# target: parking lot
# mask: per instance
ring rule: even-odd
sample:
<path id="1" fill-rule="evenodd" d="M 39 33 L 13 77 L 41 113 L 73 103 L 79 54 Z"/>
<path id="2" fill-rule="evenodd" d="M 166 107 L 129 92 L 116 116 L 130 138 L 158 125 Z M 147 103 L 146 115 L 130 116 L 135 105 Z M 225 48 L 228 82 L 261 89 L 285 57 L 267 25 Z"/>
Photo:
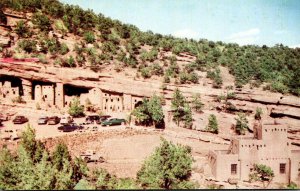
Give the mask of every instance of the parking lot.
<path id="1" fill-rule="evenodd" d="M 31 125 L 36 131 L 36 137 L 39 139 L 46 138 L 55 137 L 67 134 L 74 134 L 86 132 L 104 131 L 108 130 L 119 129 L 123 129 L 127 126 L 125 125 L 104 126 L 100 126 L 102 125 L 95 122 L 90 124 L 85 124 L 86 122 L 86 117 L 76 118 L 73 119 L 73 123 L 74 123 L 78 126 L 82 126 L 83 128 L 79 130 L 79 129 L 69 132 L 63 132 L 58 130 L 58 126 L 59 127 L 63 125 L 59 123 L 55 125 L 42 124 L 38 124 L 38 121 L 41 116 L 54 116 L 55 114 L 50 115 L 44 114 L 37 114 L 29 116 L 24 115 L 29 121 L 25 123 L 21 124 L 15 124 L 14 125 L 13 120 L 18 114 L 14 116 L 13 116 L 7 121 L 2 121 L 2 125 L 0 129 L 1 134 L 3 134 L 7 132 L 12 130 L 13 131 L 22 132 L 25 128 L 27 125 Z M 58 117 L 62 117 L 61 115 L 57 115 Z"/>

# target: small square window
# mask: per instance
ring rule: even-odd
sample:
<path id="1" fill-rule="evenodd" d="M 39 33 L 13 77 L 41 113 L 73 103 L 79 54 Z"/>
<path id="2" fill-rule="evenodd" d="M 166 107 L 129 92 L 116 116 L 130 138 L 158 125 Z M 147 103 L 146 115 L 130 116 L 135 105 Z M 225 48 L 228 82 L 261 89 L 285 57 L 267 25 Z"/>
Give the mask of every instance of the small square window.
<path id="1" fill-rule="evenodd" d="M 231 164 L 231 174 L 233 175 L 237 174 L 237 164 Z"/>
<path id="2" fill-rule="evenodd" d="M 286 172 L 286 164 L 284 163 L 280 163 L 280 172 L 281 174 L 285 174 Z"/>

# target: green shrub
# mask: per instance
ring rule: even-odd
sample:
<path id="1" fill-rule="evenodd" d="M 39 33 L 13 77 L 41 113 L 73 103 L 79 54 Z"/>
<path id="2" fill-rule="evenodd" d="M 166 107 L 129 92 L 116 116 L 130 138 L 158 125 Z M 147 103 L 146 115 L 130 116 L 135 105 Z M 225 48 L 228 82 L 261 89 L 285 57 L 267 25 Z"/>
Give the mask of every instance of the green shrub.
<path id="1" fill-rule="evenodd" d="M 59 20 L 56 20 L 54 24 L 57 31 L 58 30 L 59 31 L 64 35 L 68 32 L 68 29 L 64 24 L 62 20 L 58 19 Z"/>
<path id="2" fill-rule="evenodd" d="M 35 13 L 32 18 L 32 20 L 33 24 L 37 25 L 40 30 L 43 31 L 50 31 L 51 29 L 51 23 L 48 17 L 45 15 L 41 13 Z"/>
<path id="3" fill-rule="evenodd" d="M 76 66 L 75 62 L 75 58 L 74 60 L 73 56 L 71 56 L 67 59 L 67 63 L 69 67 L 75 67 Z"/>
<path id="4" fill-rule="evenodd" d="M 79 117 L 84 116 L 84 106 L 82 105 L 80 105 L 80 101 L 78 97 L 77 97 L 73 99 L 71 103 L 70 107 L 68 111 L 69 114 L 74 117 Z"/>
<path id="5" fill-rule="evenodd" d="M 243 113 L 238 113 L 238 118 L 234 118 L 236 119 L 236 133 L 238 133 L 240 135 L 244 135 L 246 130 L 249 128 L 248 125 L 248 121 L 245 114 Z"/>
<path id="6" fill-rule="evenodd" d="M 60 47 L 60 51 L 59 51 L 61 55 L 64 55 L 68 53 L 69 51 L 69 50 L 68 46 L 64 43 L 62 43 Z"/>
<path id="7" fill-rule="evenodd" d="M 201 101 L 201 98 L 199 93 L 195 94 L 192 96 L 192 102 L 191 100 L 192 108 L 197 112 L 201 112 L 202 108 L 203 110 L 204 105 Z"/>
<path id="8" fill-rule="evenodd" d="M 84 39 L 87 43 L 91 43 L 95 42 L 95 36 L 93 32 L 89 31 L 85 33 L 84 34 Z"/>
<path id="9" fill-rule="evenodd" d="M 256 108 L 256 112 L 254 117 L 255 117 L 256 120 L 261 120 L 261 116 L 263 113 L 262 108 L 258 108 L 260 107 Z"/>
<path id="10" fill-rule="evenodd" d="M 151 73 L 154 75 L 160 76 L 163 75 L 164 72 L 162 67 L 157 63 L 153 63 L 155 64 L 151 65 Z"/>
<path id="11" fill-rule="evenodd" d="M 152 75 L 151 68 L 149 67 L 145 67 L 141 69 L 141 74 L 143 78 L 150 78 Z"/>
<path id="12" fill-rule="evenodd" d="M 214 80 L 213 87 L 216 88 L 221 88 L 223 83 L 223 81 L 220 74 L 220 69 L 218 68 L 213 71 L 208 71 L 207 73 L 207 77 L 213 80 Z"/>
<path id="13" fill-rule="evenodd" d="M 33 40 L 28 40 L 24 39 L 26 40 L 22 40 L 18 42 L 18 46 L 26 52 L 29 53 L 36 52 L 37 50 L 37 46 L 36 48 L 37 42 Z"/>
<path id="14" fill-rule="evenodd" d="M 28 27 L 24 21 L 22 19 L 20 22 L 19 20 L 16 24 L 16 26 L 14 30 L 19 37 L 28 37 L 30 36 L 30 32 Z"/>
<path id="15" fill-rule="evenodd" d="M 164 83 L 170 83 L 170 77 L 166 75 L 164 77 Z"/>
<path id="16" fill-rule="evenodd" d="M 181 72 L 179 75 L 179 79 L 181 84 L 192 83 L 198 83 L 199 77 L 197 74 L 198 73 L 192 72 L 189 73 L 185 72 Z"/>
<path id="17" fill-rule="evenodd" d="M 206 130 L 210 131 L 210 132 L 218 134 L 218 125 L 216 117 L 214 114 L 210 114 L 209 118 L 208 121 L 209 119 L 208 126 L 207 125 Z"/>

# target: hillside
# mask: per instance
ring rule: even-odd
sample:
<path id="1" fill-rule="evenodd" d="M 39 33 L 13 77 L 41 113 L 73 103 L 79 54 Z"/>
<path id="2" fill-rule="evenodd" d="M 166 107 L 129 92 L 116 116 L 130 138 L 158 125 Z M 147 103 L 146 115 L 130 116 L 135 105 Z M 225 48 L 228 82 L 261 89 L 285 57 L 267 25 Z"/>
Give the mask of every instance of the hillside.
<path id="1" fill-rule="evenodd" d="M 208 77 L 214 79 L 214 87 L 218 88 L 222 86 L 222 79 L 218 73 L 218 66 L 225 66 L 235 78 L 235 87 L 241 87 L 248 83 L 252 87 L 262 86 L 264 89 L 282 93 L 290 93 L 299 95 L 300 53 L 299 49 L 291 49 L 280 44 L 274 47 L 242 46 L 235 44 L 209 41 L 204 39 L 198 41 L 187 39 L 181 39 L 148 32 L 142 32 L 136 27 L 106 17 L 101 14 L 97 15 L 90 10 L 86 11 L 77 6 L 63 4 L 58 1 L 8 1 L 1 1 L 1 47 L 2 57 L 27 58 L 38 57 L 41 64 L 48 66 L 65 67 L 88 68 L 96 72 L 111 70 L 118 72 L 131 68 L 136 78 L 157 78 L 166 83 L 186 84 L 199 83 L 199 71 L 208 72 Z"/>

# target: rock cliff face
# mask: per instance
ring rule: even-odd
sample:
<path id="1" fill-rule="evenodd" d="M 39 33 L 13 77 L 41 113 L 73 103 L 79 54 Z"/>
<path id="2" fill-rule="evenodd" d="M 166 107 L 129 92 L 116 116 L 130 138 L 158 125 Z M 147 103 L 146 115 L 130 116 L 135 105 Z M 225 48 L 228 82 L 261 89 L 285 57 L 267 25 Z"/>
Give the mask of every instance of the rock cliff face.
<path id="1" fill-rule="evenodd" d="M 68 84 L 73 85 L 78 87 L 91 88 L 97 87 L 103 90 L 134 95 L 141 97 L 149 97 L 154 93 L 158 94 L 163 93 L 166 99 L 170 99 L 172 96 L 173 90 L 178 87 L 182 91 L 185 96 L 189 97 L 194 93 L 200 93 L 204 100 L 213 101 L 217 96 L 226 94 L 227 90 L 219 89 L 215 89 L 209 86 L 201 84 L 177 85 L 168 84 L 165 90 L 160 89 L 162 82 L 151 80 L 137 80 L 131 77 L 123 77 L 117 74 L 111 75 L 107 73 L 96 73 L 87 69 L 83 69 L 61 68 L 33 63 L 23 62 L 12 62 L 8 63 L 4 62 L 0 62 L 0 75 L 12 76 L 33 81 L 37 81 Z M 300 119 L 300 98 L 298 97 L 254 89 L 242 89 L 241 91 L 233 90 L 229 92 L 235 92 L 235 97 L 229 99 L 239 108 L 245 110 L 254 110 L 256 105 L 266 105 L 272 117 L 291 117 L 296 119 Z"/>

